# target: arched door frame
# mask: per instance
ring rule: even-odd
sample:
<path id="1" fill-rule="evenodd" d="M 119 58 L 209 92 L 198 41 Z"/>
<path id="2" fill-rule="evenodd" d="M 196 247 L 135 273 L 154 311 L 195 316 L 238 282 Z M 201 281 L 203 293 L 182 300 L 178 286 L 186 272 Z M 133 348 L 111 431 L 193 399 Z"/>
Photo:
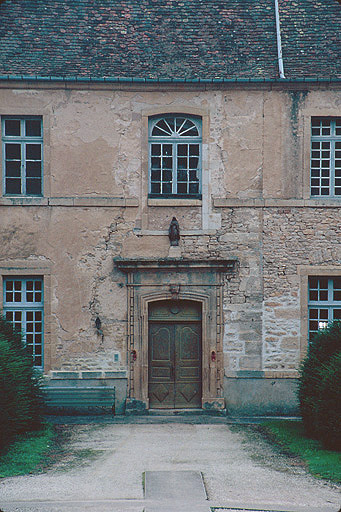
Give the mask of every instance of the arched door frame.
<path id="1" fill-rule="evenodd" d="M 221 343 L 217 344 L 215 339 L 210 334 L 212 320 L 209 307 L 209 296 L 204 294 L 185 292 L 178 293 L 178 301 L 187 300 L 201 303 L 202 315 L 202 408 L 212 403 L 212 400 L 223 409 L 223 400 L 221 396 L 217 396 L 217 386 L 218 374 L 222 371 L 223 355 L 219 349 Z M 134 390 L 134 398 L 144 402 L 147 409 L 149 408 L 148 385 L 148 373 L 149 369 L 148 358 L 148 308 L 151 303 L 160 301 L 173 299 L 173 295 L 169 292 L 148 293 L 140 297 L 140 326 L 135 326 L 139 329 L 138 344 L 133 346 L 136 353 L 136 359 L 131 361 L 134 370 L 130 372 L 130 390 Z M 213 352 L 216 357 L 211 357 Z"/>

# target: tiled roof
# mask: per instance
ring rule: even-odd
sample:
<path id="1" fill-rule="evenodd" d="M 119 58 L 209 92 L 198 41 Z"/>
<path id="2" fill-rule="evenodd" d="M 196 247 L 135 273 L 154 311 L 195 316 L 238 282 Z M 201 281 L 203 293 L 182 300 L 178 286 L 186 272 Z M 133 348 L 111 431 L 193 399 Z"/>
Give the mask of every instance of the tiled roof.
<path id="1" fill-rule="evenodd" d="M 274 0 L 12 0 L 4 0 L 0 6 L 0 75 L 12 75 L 68 77 L 128 77 L 156 79 L 278 78 L 278 70 Z M 341 78 L 340 57 L 341 7 L 337 0 L 279 0 L 283 43 L 284 68 L 287 78 L 316 77 Z"/>
<path id="2" fill-rule="evenodd" d="M 287 77 L 327 77 L 341 78 L 341 4 L 336 0 L 279 0 L 280 16 L 284 66 Z"/>

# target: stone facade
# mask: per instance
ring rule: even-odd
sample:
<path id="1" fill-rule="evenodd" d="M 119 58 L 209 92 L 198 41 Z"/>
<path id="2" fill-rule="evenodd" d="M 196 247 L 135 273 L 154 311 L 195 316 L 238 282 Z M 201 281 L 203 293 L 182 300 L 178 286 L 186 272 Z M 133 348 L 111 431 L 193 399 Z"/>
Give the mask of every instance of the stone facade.
<path id="1" fill-rule="evenodd" d="M 0 271 L 3 276 L 43 275 L 45 293 L 44 372 L 50 391 L 57 387 L 116 388 L 117 411 L 123 412 L 126 398 L 148 401 L 144 391 L 135 396 L 130 393 L 132 364 L 129 336 L 130 309 L 128 277 L 117 261 L 231 261 L 234 267 L 221 273 L 221 304 L 212 306 L 214 322 L 221 324 L 221 342 L 220 377 L 214 377 L 217 389 L 209 395 L 232 413 L 290 413 L 296 410 L 295 385 L 298 367 L 307 347 L 307 280 L 309 275 L 341 275 L 340 204 L 338 200 L 311 199 L 309 190 L 310 126 L 312 116 L 340 116 L 340 89 L 338 84 L 283 84 L 212 85 L 78 84 L 0 83 L 0 115 L 42 116 L 44 147 L 44 197 L 0 197 Z M 201 116 L 203 133 L 202 199 L 148 199 L 148 116 L 164 113 L 183 113 Z M 180 245 L 175 255 L 170 253 L 168 227 L 173 216 L 177 217 L 181 232 Z M 133 318 L 139 336 L 148 336 L 141 326 L 137 301 Z M 203 369 L 208 368 L 211 346 L 207 341 L 207 353 L 203 353 Z M 182 293 L 189 293 L 190 278 L 182 283 Z M 97 316 L 101 321 L 100 331 L 94 327 Z M 203 286 L 202 295 L 212 296 Z"/>

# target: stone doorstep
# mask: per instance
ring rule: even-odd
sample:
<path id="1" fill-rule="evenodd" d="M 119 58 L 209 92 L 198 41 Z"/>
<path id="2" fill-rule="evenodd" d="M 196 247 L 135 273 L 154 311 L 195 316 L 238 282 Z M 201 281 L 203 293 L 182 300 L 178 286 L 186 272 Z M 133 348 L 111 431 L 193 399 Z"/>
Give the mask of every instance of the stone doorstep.
<path id="1" fill-rule="evenodd" d="M 177 416 L 206 416 L 210 415 L 215 416 L 226 416 L 226 409 L 204 409 L 200 408 L 193 409 L 189 408 L 187 409 L 148 409 L 146 413 L 150 416 L 172 416 L 170 417 Z"/>

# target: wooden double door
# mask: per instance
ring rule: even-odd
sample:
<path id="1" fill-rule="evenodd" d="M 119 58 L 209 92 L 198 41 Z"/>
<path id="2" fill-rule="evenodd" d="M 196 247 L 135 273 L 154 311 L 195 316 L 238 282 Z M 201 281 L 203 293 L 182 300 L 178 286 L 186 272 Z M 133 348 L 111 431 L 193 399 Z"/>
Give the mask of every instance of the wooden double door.
<path id="1" fill-rule="evenodd" d="M 199 305 L 190 301 L 162 301 L 151 308 L 149 319 L 149 402 L 151 408 L 171 409 L 176 408 L 196 408 L 201 407 L 202 388 L 201 381 L 201 310 Z"/>

